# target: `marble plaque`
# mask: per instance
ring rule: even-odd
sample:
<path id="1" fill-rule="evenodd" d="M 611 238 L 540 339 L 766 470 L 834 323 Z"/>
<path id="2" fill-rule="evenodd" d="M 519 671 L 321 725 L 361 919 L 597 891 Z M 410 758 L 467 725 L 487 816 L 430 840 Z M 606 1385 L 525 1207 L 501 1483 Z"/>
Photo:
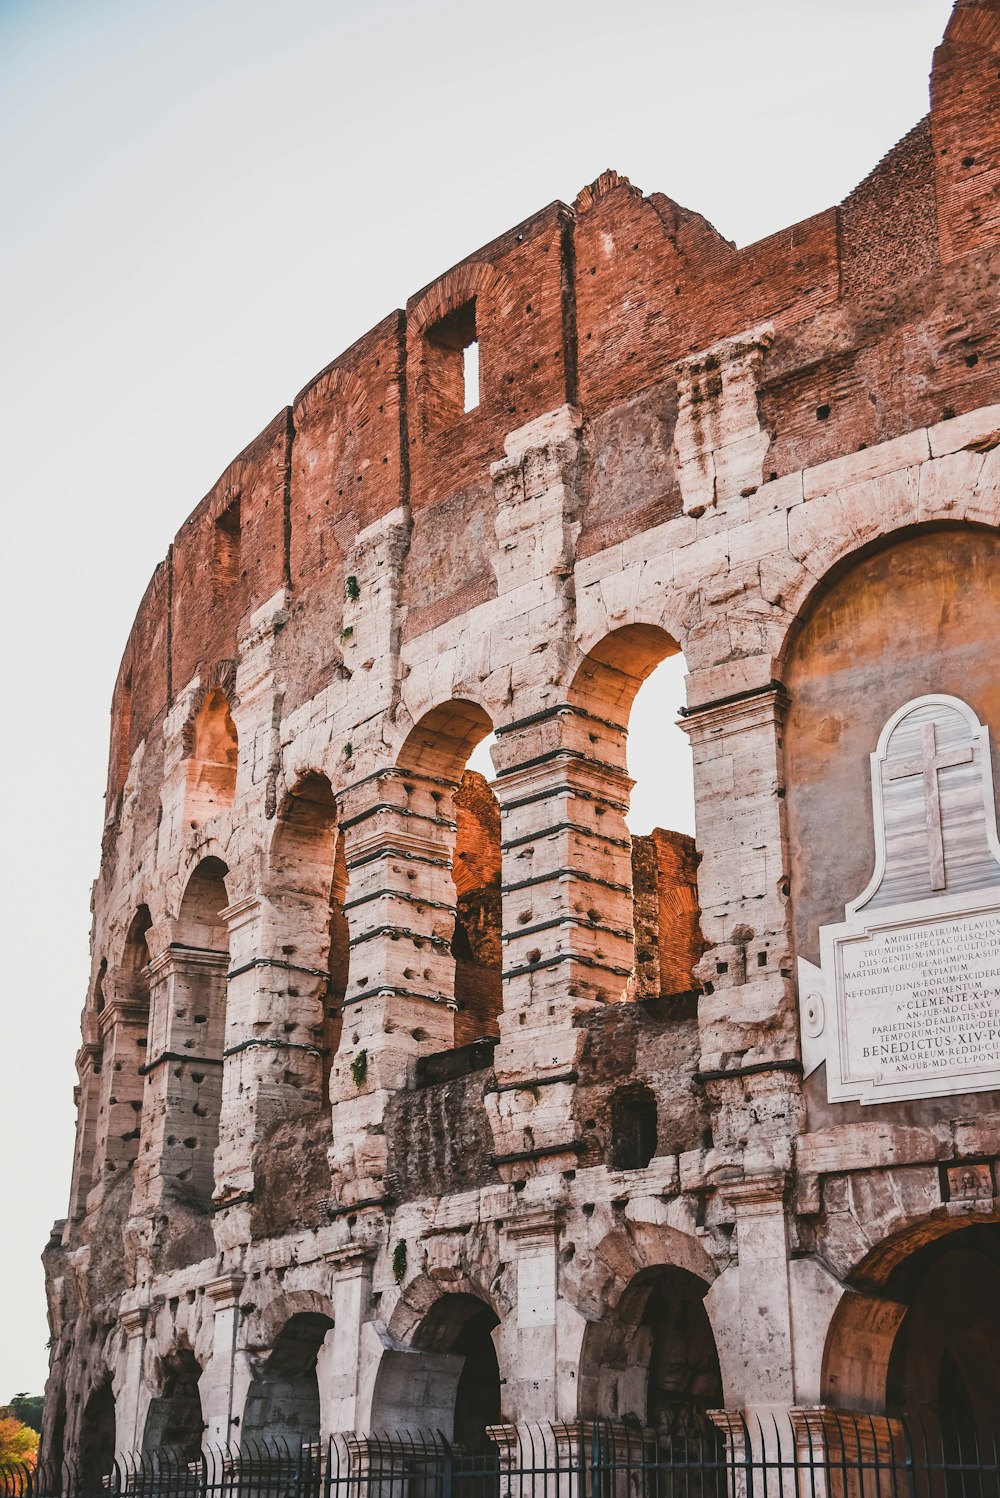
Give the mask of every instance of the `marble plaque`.
<path id="1" fill-rule="evenodd" d="M 845 922 L 820 929 L 820 967 L 799 959 L 798 970 L 803 1059 L 807 1076 L 825 1061 L 828 1100 L 873 1103 L 1000 1088 L 1000 842 L 997 835 L 988 732 L 965 702 L 950 696 L 926 696 L 904 705 L 886 724 L 870 762 L 876 861 L 871 881 L 861 895 L 845 907 Z"/>

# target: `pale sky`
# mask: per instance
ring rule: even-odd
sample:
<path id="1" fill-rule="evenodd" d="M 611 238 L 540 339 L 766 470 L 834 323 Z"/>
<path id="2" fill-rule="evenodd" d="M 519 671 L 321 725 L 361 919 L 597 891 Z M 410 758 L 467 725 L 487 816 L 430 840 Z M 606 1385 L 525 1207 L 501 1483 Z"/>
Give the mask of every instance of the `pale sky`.
<path id="1" fill-rule="evenodd" d="M 5 651 L 0 773 L 5 829 L 0 915 L 4 970 L 0 1100 L 0 1399 L 44 1385 L 46 1332 L 40 1253 L 54 1219 L 65 1215 L 73 1141 L 73 1064 L 88 973 L 89 895 L 100 852 L 110 695 L 129 627 L 149 576 L 181 522 L 237 453 L 318 370 L 408 296 L 476 248 L 557 197 L 568 202 L 607 166 L 700 212 L 742 245 L 839 201 L 926 111 L 929 63 L 950 11 L 950 0 L 616 0 L 509 0 L 500 4 L 325 0 L 0 0 L 0 297 L 4 530 L 0 600 Z M 683 684 L 670 664 L 642 692 L 633 722 L 632 773 L 639 778 L 635 828 L 691 826 L 685 742 L 666 777 L 661 751 L 641 752 L 683 700 Z"/>

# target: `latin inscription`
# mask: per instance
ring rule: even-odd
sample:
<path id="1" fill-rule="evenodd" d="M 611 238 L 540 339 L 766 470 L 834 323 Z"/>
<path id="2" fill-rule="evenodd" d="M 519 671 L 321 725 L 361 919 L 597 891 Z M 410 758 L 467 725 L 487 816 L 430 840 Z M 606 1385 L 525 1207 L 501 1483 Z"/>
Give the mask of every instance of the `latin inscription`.
<path id="1" fill-rule="evenodd" d="M 845 1078 L 866 1078 L 876 1085 L 925 1080 L 995 1069 L 1000 1058 L 1000 910 L 948 919 L 928 920 L 838 941 L 838 987 L 842 1004 L 842 1043 L 846 1045 Z"/>

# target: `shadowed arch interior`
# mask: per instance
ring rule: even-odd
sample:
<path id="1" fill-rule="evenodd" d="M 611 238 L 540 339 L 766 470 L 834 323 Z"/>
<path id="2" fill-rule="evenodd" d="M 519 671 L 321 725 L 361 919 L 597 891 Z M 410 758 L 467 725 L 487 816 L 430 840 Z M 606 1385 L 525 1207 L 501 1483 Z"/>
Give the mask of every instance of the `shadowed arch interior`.
<path id="1" fill-rule="evenodd" d="M 1000 677 L 995 668 L 996 639 L 1000 633 L 1000 535 L 968 526 L 924 528 L 865 552 L 840 567 L 812 597 L 788 649 L 783 680 L 790 700 L 784 742 L 796 947 L 809 961 L 818 962 L 818 926 L 843 920 L 845 902 L 863 892 L 875 864 L 869 757 L 887 720 L 905 703 L 928 692 L 955 695 L 970 705 L 984 724 L 1000 725 Z M 994 785 L 1000 796 L 1000 764 L 994 748 Z"/>
<path id="2" fill-rule="evenodd" d="M 135 1005 L 148 1009 L 149 999 L 149 980 L 145 970 L 150 960 L 147 939 L 152 923 L 150 912 L 145 904 L 141 904 L 132 919 L 126 937 L 122 961 L 121 986 L 123 998 Z"/>
<path id="3" fill-rule="evenodd" d="M 456 825 L 450 853 L 455 911 L 450 947 L 455 966 L 453 990 L 456 1005 L 454 1043 L 458 1047 L 499 1035 L 498 1018 L 502 1003 L 502 950 L 500 808 L 486 777 L 466 768 L 471 753 L 494 729 L 488 713 L 476 703 L 456 698 L 429 711 L 414 725 L 397 758 L 400 769 L 444 782 L 439 790 L 431 788 L 431 797 L 441 814 L 452 817 Z"/>
<path id="4" fill-rule="evenodd" d="M 435 1301 L 414 1331 L 410 1351 L 390 1350 L 383 1354 L 376 1383 L 373 1407 L 373 1428 L 391 1430 L 437 1430 L 463 1447 L 483 1446 L 487 1426 L 501 1419 L 501 1390 L 499 1366 L 492 1333 L 500 1321 L 490 1304 L 467 1292 L 451 1292 Z"/>
<path id="5" fill-rule="evenodd" d="M 945 1426 L 990 1431 L 1000 1408 L 1000 1224 L 978 1224 L 957 1228 L 942 1225 L 929 1242 L 918 1226 L 894 1241 L 882 1295 L 867 1289 L 848 1292 L 838 1306 L 827 1333 L 822 1381 L 823 1399 L 842 1408 L 880 1414 L 906 1414 L 941 1422 Z"/>
<path id="6" fill-rule="evenodd" d="M 723 1405 L 722 1381 L 715 1340 L 704 1303 L 707 1285 L 693 1273 L 675 1266 L 663 1265 L 641 1270 L 632 1280 L 616 1305 L 588 1327 L 583 1340 L 580 1374 L 580 1415 L 586 1419 L 621 1419 L 629 1416 L 664 1434 L 697 1420 L 708 1410 Z"/>
<path id="7" fill-rule="evenodd" d="M 116 984 L 116 1003 L 106 1017 L 107 1031 L 102 1036 L 106 1076 L 104 1105 L 101 1171 L 106 1175 L 131 1167 L 139 1154 L 144 1084 L 142 1069 L 147 1058 L 150 1003 L 147 936 L 152 924 L 148 907 L 140 904 L 129 925 Z"/>
<path id="8" fill-rule="evenodd" d="M 160 1370 L 160 1393 L 151 1399 L 145 1423 L 142 1450 L 146 1455 L 169 1449 L 186 1462 L 195 1460 L 200 1455 L 205 1424 L 198 1385 L 202 1370 L 193 1352 L 183 1347 L 177 1349 L 164 1360 Z"/>
<path id="9" fill-rule="evenodd" d="M 229 903 L 226 882 L 228 868 L 216 856 L 205 857 L 189 877 L 175 929 L 176 977 L 170 1013 L 153 1012 L 150 1028 L 154 1063 L 160 1051 L 186 1058 L 170 1064 L 170 1123 L 163 1154 L 169 1173 L 204 1202 L 210 1200 L 214 1185 L 214 1153 L 218 1144 L 222 1088 L 222 1062 L 225 1037 L 229 936 L 223 913 Z"/>
<path id="10" fill-rule="evenodd" d="M 271 1446 L 294 1453 L 300 1445 L 318 1443 L 320 1436 L 320 1399 L 316 1360 L 334 1321 L 317 1312 L 301 1312 L 292 1316 L 285 1325 L 268 1357 L 260 1362 L 249 1390 L 241 1425 L 241 1444 Z"/>
<path id="11" fill-rule="evenodd" d="M 348 878 L 343 836 L 339 835 L 337 805 L 327 776 L 311 771 L 298 781 L 281 809 L 269 856 L 267 890 L 281 928 L 281 950 L 301 969 L 295 983 L 301 997 L 315 989 L 316 1016 L 312 1039 L 322 1052 L 321 1070 L 312 1089 L 325 1103 L 332 1060 L 339 1044 L 349 969 L 349 931 L 344 905 L 347 896 Z M 326 981 L 309 981 L 317 973 L 326 973 Z"/>
<path id="12" fill-rule="evenodd" d="M 111 1378 L 107 1377 L 94 1390 L 87 1401 L 83 1416 L 80 1446 L 81 1475 L 83 1483 L 95 1491 L 100 1491 L 112 1467 L 116 1449 L 116 1410 Z"/>

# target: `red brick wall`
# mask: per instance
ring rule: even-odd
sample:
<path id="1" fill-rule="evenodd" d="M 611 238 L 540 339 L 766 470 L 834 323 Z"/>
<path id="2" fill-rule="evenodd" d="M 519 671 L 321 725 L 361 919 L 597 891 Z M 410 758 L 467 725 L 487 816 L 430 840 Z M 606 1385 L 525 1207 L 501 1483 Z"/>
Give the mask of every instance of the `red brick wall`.
<path id="1" fill-rule="evenodd" d="M 285 549 L 285 492 L 290 433 L 287 413 L 281 413 L 227 470 L 178 533 L 173 546 L 172 624 L 171 636 L 173 688 L 187 683 L 195 673 L 221 660 L 236 658 L 240 627 L 245 625 L 251 613 L 283 586 L 286 574 Z M 240 573 L 236 586 L 222 594 L 212 588 L 217 522 L 236 497 L 240 504 Z"/>
<path id="2" fill-rule="evenodd" d="M 294 662 L 285 688 L 288 709 L 312 695 L 337 670 L 345 559 L 362 527 L 401 504 L 412 507 L 412 534 L 402 582 L 406 635 L 419 633 L 492 595 L 495 536 L 490 463 L 502 455 L 504 434 L 568 400 L 578 402 L 587 421 L 589 457 L 578 556 L 618 542 L 677 513 L 679 498 L 672 454 L 678 359 L 767 319 L 778 331 L 761 371 L 760 415 L 771 440 L 764 480 L 1000 399 L 1000 335 L 994 310 L 1000 264 L 1000 3 L 959 0 L 933 65 L 932 110 L 840 205 L 739 250 L 700 216 L 657 193 L 645 196 L 611 171 L 580 193 L 573 209 L 555 202 L 442 275 L 333 362 L 239 457 L 181 529 L 160 581 L 151 585 L 132 633 L 116 698 L 111 786 L 118 784 L 125 755 L 120 739 L 125 679 L 133 674 L 128 739 L 134 748 L 192 674 L 233 656 L 250 612 L 288 581 L 290 610 L 308 611 L 323 647 L 313 659 Z M 481 361 L 481 405 L 444 426 L 428 430 L 422 407 L 427 329 L 474 296 Z M 238 492 L 242 525 L 239 575 L 222 597 L 212 595 L 212 558 L 218 517 Z"/>

